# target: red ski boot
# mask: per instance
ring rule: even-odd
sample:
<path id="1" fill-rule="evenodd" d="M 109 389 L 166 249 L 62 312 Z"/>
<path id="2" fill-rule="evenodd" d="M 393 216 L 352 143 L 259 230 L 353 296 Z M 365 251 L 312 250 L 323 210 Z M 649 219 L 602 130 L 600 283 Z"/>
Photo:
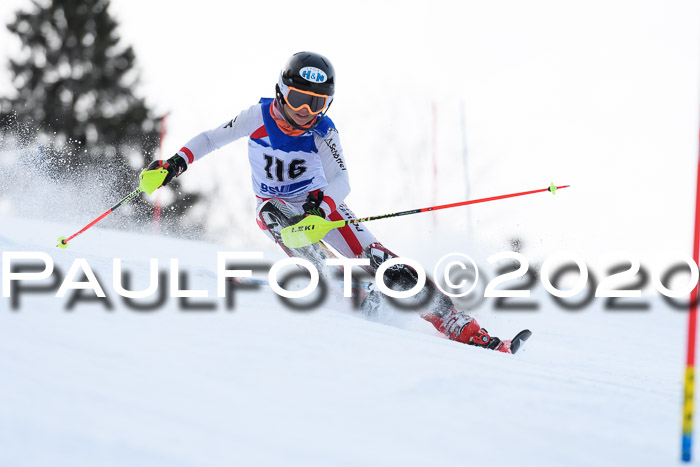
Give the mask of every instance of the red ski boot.
<path id="1" fill-rule="evenodd" d="M 510 341 L 501 341 L 499 338 L 490 336 L 486 330 L 479 325 L 475 319 L 465 313 L 452 308 L 451 312 L 444 318 L 441 318 L 432 313 L 427 313 L 423 317 L 434 325 L 438 331 L 444 334 L 451 340 L 471 345 L 482 347 L 507 353 L 511 353 Z"/>

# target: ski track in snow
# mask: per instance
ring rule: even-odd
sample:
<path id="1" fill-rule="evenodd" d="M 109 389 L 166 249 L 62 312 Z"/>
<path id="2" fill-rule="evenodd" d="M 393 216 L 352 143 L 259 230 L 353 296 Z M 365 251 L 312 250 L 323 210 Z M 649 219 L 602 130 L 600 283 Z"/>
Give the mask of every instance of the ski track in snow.
<path id="1" fill-rule="evenodd" d="M 207 289 L 210 298 L 216 295 L 216 252 L 227 250 L 217 245 L 94 229 L 72 241 L 67 251 L 55 248 L 56 238 L 82 227 L 5 217 L 0 242 L 3 251 L 42 251 L 50 254 L 63 275 L 76 258 L 85 258 L 98 277 L 113 307 L 110 311 L 98 302 L 78 302 L 72 312 L 65 309 L 66 301 L 49 294 L 20 296 L 20 310 L 14 310 L 6 297 L 0 303 L 0 466 L 311 466 L 536 465 L 540 466 L 671 465 L 679 457 L 682 377 L 685 339 L 685 313 L 669 309 L 654 296 L 650 312 L 605 312 L 598 302 L 576 313 L 557 308 L 541 290 L 532 294 L 542 305 L 538 312 L 495 312 L 487 303 L 473 314 L 491 333 L 507 339 L 526 326 L 535 333 L 518 355 L 511 356 L 458 344 L 439 337 L 430 324 L 411 313 L 393 312 L 379 323 L 359 317 L 334 290 L 319 309 L 290 312 L 270 290 L 236 291 L 234 310 L 184 311 L 173 298 L 157 310 L 147 312 L 128 309 L 112 287 L 112 257 L 122 258 L 136 289 L 145 287 L 149 257 L 157 257 L 163 270 L 171 256 L 179 258 L 180 270 L 189 273 L 188 289 Z M 282 257 L 278 251 L 266 251 L 265 258 L 271 262 Z M 191 299 L 192 303 L 217 302 L 210 299 Z"/>

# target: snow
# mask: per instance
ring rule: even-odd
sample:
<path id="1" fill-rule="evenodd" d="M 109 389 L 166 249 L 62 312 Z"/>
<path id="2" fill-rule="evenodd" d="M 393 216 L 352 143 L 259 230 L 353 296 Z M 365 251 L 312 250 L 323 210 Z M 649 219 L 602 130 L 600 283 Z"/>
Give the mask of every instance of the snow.
<path id="1" fill-rule="evenodd" d="M 681 397 L 686 313 L 669 308 L 656 295 L 641 298 L 651 304 L 649 311 L 608 311 L 599 299 L 580 311 L 564 311 L 538 286 L 529 300 L 541 304 L 538 311 L 497 311 L 489 300 L 473 314 L 493 334 L 508 338 L 527 326 L 535 334 L 517 355 L 507 355 L 447 341 L 414 313 L 393 311 L 379 321 L 364 319 L 342 301 L 339 286 L 322 305 L 310 311 L 291 311 L 268 289 L 236 292 L 234 310 L 228 310 L 216 296 L 216 254 L 227 246 L 94 228 L 75 239 L 66 250 L 55 249 L 56 238 L 81 228 L 81 223 L 56 223 L 6 215 L 0 218 L 0 250 L 48 252 L 63 277 L 75 259 L 84 258 L 107 293 L 112 309 L 96 301 L 79 300 L 68 311 L 72 290 L 62 299 L 48 293 L 23 292 L 16 310 L 8 297 L 0 300 L 0 466 L 333 466 L 582 465 L 672 465 L 679 458 Z M 191 304 L 213 304 L 211 310 L 186 310 L 173 298 L 151 311 L 134 311 L 113 291 L 112 259 L 122 257 L 124 269 L 133 273 L 133 289 L 145 288 L 149 258 L 158 258 L 160 268 L 167 270 L 169 258 L 176 258 L 189 280 L 187 288 L 207 290 L 210 298 L 189 299 Z M 266 250 L 267 261 L 283 258 L 277 250 Z M 437 246 L 426 256 L 444 254 Z M 95 295 L 87 289 L 80 297 Z"/>
<path id="2" fill-rule="evenodd" d="M 215 296 L 217 251 L 261 250 L 269 262 L 282 258 L 250 219 L 255 205 L 244 141 L 239 141 L 198 162 L 182 179 L 184 187 L 209 193 L 207 243 L 132 233 L 152 230 L 126 221 L 127 206 L 75 240 L 66 251 L 54 247 L 57 237 L 75 232 L 127 193 L 110 193 L 110 173 L 74 187 L 51 178 L 38 162 L 36 147 L 0 147 L 0 252 L 46 252 L 57 265 L 50 291 L 21 292 L 17 310 L 10 298 L 0 298 L 0 466 L 240 466 L 597 465 L 670 465 L 679 462 L 686 313 L 671 308 L 646 286 L 641 301 L 651 305 L 647 311 L 611 311 L 602 298 L 578 310 L 564 310 L 538 285 L 529 301 L 540 305 L 537 311 L 499 311 L 489 299 L 472 313 L 491 333 L 506 338 L 527 327 L 535 333 L 520 353 L 512 357 L 447 341 L 413 313 L 389 312 L 374 322 L 357 315 L 334 290 L 322 305 L 310 311 L 292 311 L 267 289 L 235 292 L 235 309 L 229 310 Z M 249 2 L 200 1 L 195 8 L 172 8 L 172 2 L 111 1 L 125 45 L 134 45 L 143 78 L 137 93 L 169 118 L 161 155 L 166 158 L 196 134 L 228 120 L 272 91 L 282 63 L 297 50 L 317 50 L 332 59 L 340 80 L 330 115 L 339 128 L 353 188 L 347 204 L 361 217 L 565 184 L 573 186 L 554 196 L 544 194 L 377 222 L 370 229 L 387 247 L 428 267 L 450 251 L 469 253 L 478 263 L 520 238 L 532 266 L 562 249 L 582 256 L 602 280 L 611 261 L 638 257 L 646 268 L 660 256 L 691 253 L 697 157 L 700 3 L 626 0 L 578 3 L 554 1 L 438 2 L 326 2 L 323 17 L 333 25 L 331 33 L 283 35 L 291 24 L 308 24 L 308 11 L 277 0 Z M 147 287 L 149 258 L 157 258 L 162 270 L 176 257 L 190 289 L 207 291 L 210 298 L 189 300 L 189 309 L 173 298 L 149 311 L 135 309 L 113 292 L 112 259 L 121 258 L 135 288 Z M 110 309 L 101 302 L 54 297 L 56 288 L 75 260 L 83 258 L 108 294 Z M 9 31 L 0 31 L 5 58 L 20 54 L 20 44 Z M 0 15 L 6 25 L 27 0 L 3 0 Z M 15 93 L 7 72 L 0 74 L 0 96 Z M 242 47 L 239 38 L 255 37 L 255 47 Z M 265 18 L 267 35 L 252 18 Z"/>

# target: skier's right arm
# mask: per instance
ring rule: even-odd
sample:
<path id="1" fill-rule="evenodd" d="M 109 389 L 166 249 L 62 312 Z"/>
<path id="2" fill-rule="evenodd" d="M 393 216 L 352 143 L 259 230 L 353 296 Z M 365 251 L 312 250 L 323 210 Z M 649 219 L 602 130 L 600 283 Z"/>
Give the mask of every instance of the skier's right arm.
<path id="1" fill-rule="evenodd" d="M 201 133 L 190 140 L 172 157 L 164 161 L 158 160 L 151 162 L 147 170 L 163 168 L 167 170 L 168 174 L 161 186 L 167 185 L 171 180 L 186 171 L 190 164 L 219 148 L 242 137 L 248 136 L 260 126 L 260 114 L 259 105 L 255 105 L 242 112 L 236 117 L 210 130 Z"/>

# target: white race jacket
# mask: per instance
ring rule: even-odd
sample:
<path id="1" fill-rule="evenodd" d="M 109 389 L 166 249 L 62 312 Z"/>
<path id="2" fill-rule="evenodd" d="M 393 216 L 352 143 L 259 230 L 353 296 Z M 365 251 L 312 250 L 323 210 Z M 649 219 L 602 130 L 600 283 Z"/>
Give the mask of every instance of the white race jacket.
<path id="1" fill-rule="evenodd" d="M 249 159 L 252 171 L 252 183 L 255 194 L 262 199 L 273 198 L 290 199 L 318 189 L 324 190 L 324 202 L 321 206 L 328 217 L 350 192 L 349 180 L 338 134 L 331 119 L 324 116 L 315 128 L 299 136 L 293 137 L 281 132 L 271 114 L 272 99 L 262 99 L 259 103 L 242 112 L 235 118 L 220 126 L 195 136 L 178 153 L 190 164 L 217 149 L 242 137 L 249 137 L 248 147 Z"/>

